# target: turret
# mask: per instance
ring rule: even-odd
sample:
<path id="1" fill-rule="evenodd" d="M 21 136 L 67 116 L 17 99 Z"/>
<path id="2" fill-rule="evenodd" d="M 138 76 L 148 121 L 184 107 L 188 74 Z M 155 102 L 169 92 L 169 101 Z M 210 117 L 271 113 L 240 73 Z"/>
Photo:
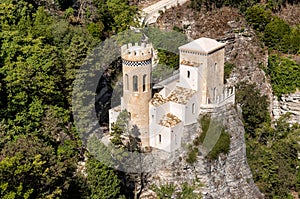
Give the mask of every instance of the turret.
<path id="1" fill-rule="evenodd" d="M 131 117 L 131 124 L 137 126 L 139 130 L 141 136 L 140 136 L 143 146 L 149 146 L 149 107 L 148 105 L 151 98 L 151 82 L 152 60 L 153 55 L 152 46 L 149 44 L 142 43 L 140 46 L 136 42 L 134 46 L 130 43 L 127 45 L 122 46 L 121 51 L 122 62 L 123 80 L 123 88 L 122 109 L 126 109 L 130 113 Z"/>

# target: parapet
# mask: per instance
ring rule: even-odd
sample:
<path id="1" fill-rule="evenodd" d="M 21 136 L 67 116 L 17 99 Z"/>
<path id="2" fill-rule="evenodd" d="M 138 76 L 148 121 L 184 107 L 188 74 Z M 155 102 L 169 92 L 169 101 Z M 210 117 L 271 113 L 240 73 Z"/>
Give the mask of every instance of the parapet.
<path id="1" fill-rule="evenodd" d="M 138 45 L 138 43 L 135 43 L 133 46 L 132 43 L 128 43 L 130 44 L 123 45 L 121 48 L 121 56 L 123 60 L 137 62 L 144 61 L 148 60 L 152 58 L 152 50 L 153 48 L 151 44 L 141 43 L 141 45 Z"/>

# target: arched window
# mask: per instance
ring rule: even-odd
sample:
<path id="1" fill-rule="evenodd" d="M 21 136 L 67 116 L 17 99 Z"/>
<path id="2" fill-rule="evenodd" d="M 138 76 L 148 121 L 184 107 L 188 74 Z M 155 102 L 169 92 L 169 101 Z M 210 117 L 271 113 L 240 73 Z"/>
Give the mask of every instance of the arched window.
<path id="1" fill-rule="evenodd" d="M 146 91 L 146 79 L 147 75 L 143 75 L 143 92 Z"/>
<path id="2" fill-rule="evenodd" d="M 215 87 L 213 90 L 213 100 L 216 100 L 217 90 Z"/>
<path id="3" fill-rule="evenodd" d="M 187 71 L 187 78 L 190 78 L 190 71 Z"/>
<path id="4" fill-rule="evenodd" d="M 217 63 L 215 63 L 214 66 L 214 71 L 217 71 Z"/>
<path id="5" fill-rule="evenodd" d="M 192 106 L 192 113 L 195 114 L 195 103 L 193 103 Z"/>
<path id="6" fill-rule="evenodd" d="M 128 74 L 125 74 L 125 89 L 128 90 L 129 89 L 129 85 Z"/>
<path id="7" fill-rule="evenodd" d="M 138 76 L 134 75 L 133 78 L 133 91 L 138 91 Z"/>

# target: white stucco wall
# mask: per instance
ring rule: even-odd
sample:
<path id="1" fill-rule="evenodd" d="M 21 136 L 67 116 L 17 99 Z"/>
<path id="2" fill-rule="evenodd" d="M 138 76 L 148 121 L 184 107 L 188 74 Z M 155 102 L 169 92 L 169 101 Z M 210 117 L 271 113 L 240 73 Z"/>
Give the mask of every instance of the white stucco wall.
<path id="1" fill-rule="evenodd" d="M 198 97 L 198 95 L 194 95 L 186 105 L 185 107 L 184 118 L 184 125 L 189 125 L 194 123 L 198 121 L 197 120 L 199 113 L 199 101 L 197 97 Z M 193 109 L 192 107 L 194 103 L 195 109 L 194 113 L 193 114 Z"/>
<path id="2" fill-rule="evenodd" d="M 168 96 L 172 90 L 174 90 L 178 82 L 176 80 L 169 83 L 170 84 L 165 85 L 163 89 L 159 92 L 164 98 Z"/>
<path id="3" fill-rule="evenodd" d="M 198 67 L 196 67 L 184 65 L 181 64 L 180 67 L 180 81 L 178 85 L 180 85 L 182 87 L 195 90 L 198 90 L 198 86 L 199 74 Z M 190 76 L 190 77 L 187 76 L 188 72 L 189 70 Z"/>

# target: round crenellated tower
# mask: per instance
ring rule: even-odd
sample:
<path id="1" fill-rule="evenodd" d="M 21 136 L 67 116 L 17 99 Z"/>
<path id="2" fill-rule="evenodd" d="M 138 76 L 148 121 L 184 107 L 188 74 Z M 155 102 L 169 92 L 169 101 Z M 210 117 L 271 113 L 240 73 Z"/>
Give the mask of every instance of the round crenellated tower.
<path id="1" fill-rule="evenodd" d="M 143 43 L 139 46 L 136 42 L 134 46 L 130 43 L 127 45 L 122 46 L 121 51 L 122 62 L 123 80 L 123 89 L 122 108 L 130 112 L 132 125 L 136 125 L 138 128 L 141 136 L 140 136 L 143 146 L 149 146 L 149 102 L 151 98 L 151 79 L 152 63 L 153 51 L 152 45 Z"/>

